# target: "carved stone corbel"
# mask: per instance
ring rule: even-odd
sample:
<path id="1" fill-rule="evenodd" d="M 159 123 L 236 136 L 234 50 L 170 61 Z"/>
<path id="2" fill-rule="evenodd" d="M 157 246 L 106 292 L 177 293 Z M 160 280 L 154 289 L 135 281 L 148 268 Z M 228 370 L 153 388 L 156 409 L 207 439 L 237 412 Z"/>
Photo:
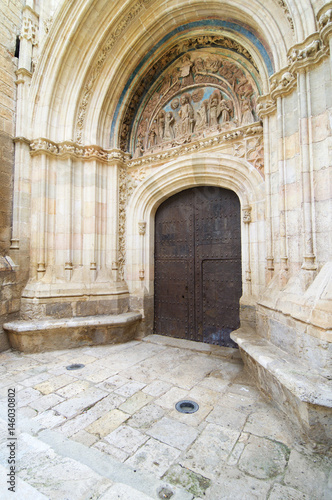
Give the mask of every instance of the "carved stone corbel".
<path id="1" fill-rule="evenodd" d="M 23 12 L 22 29 L 21 27 L 20 39 L 26 38 L 25 39 L 31 42 L 32 46 L 38 45 L 38 34 L 39 30 L 38 21 L 38 17 L 36 13 L 29 8 L 26 7 Z"/>
<path id="2" fill-rule="evenodd" d="M 275 74 L 270 78 L 271 99 L 275 102 L 277 98 L 285 96 L 293 92 L 296 87 L 297 83 L 297 79 L 295 75 L 290 71 L 283 69 Z"/>
<path id="3" fill-rule="evenodd" d="M 317 15 L 317 19 L 321 37 L 325 44 L 328 45 L 330 39 L 332 34 L 332 2 L 327 3 L 322 9 L 321 8 Z"/>
<path id="4" fill-rule="evenodd" d="M 305 40 L 301 43 L 297 44 L 291 48 L 288 54 L 289 68 L 290 72 L 294 73 L 311 66 L 317 64 L 324 58 L 327 56 L 329 49 L 321 38 L 320 33 L 316 32 L 311 35 Z"/>
<path id="5" fill-rule="evenodd" d="M 138 223 L 139 231 L 139 235 L 144 236 L 146 233 L 146 222 L 139 221 L 141 222 Z"/>
<path id="6" fill-rule="evenodd" d="M 252 207 L 248 206 L 247 206 L 242 209 L 243 221 L 246 224 L 250 224 L 252 221 L 252 216 L 251 211 L 252 213 Z"/>

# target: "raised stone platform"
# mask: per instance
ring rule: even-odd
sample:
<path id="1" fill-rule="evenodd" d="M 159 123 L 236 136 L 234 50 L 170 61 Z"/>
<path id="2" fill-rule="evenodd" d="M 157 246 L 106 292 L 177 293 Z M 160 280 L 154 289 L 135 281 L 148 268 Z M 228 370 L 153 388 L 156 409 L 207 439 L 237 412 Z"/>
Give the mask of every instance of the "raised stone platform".
<path id="1" fill-rule="evenodd" d="M 277 347 L 267 340 L 248 329 L 241 328 L 231 333 L 232 339 L 238 344 L 242 357 L 247 369 L 254 379 L 259 388 L 276 403 L 276 404 L 295 424 L 299 425 L 301 429 L 309 439 L 321 447 L 328 448 L 332 446 L 332 381 L 320 376 L 318 372 L 311 371 L 288 353 Z"/>
<path id="2" fill-rule="evenodd" d="M 81 317 L 27 321 L 21 320 L 6 323 L 2 326 L 7 332 L 11 346 L 15 349 L 28 353 L 72 348 L 87 345 L 96 345 L 122 343 L 134 339 L 137 327 L 143 316 L 139 313 L 133 312 L 123 313 L 124 314 Z"/>

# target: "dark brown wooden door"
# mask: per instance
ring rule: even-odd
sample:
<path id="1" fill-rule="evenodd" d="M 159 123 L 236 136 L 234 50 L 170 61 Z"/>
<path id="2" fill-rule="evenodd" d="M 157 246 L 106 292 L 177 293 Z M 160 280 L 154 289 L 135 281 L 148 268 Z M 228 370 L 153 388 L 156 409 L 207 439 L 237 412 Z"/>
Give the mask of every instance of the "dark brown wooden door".
<path id="1" fill-rule="evenodd" d="M 240 203 L 236 194 L 226 189 L 213 187 L 199 187 L 180 192 L 167 200 L 160 206 L 156 214 L 155 229 L 155 333 L 158 334 L 232 347 L 236 346 L 230 338 L 230 332 L 239 327 L 239 302 L 242 292 L 240 217 Z"/>

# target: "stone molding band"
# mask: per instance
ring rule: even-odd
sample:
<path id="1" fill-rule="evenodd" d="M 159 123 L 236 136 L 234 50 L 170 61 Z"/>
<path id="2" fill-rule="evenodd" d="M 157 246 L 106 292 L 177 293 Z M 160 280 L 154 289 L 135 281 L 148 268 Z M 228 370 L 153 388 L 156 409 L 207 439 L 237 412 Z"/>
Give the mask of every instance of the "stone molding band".
<path id="1" fill-rule="evenodd" d="M 39 138 L 29 142 L 31 156 L 35 156 L 41 154 L 47 154 L 54 157 L 63 158 L 69 158 L 67 157 L 86 160 L 98 160 L 107 163 L 112 162 L 116 160 L 124 163 L 128 161 L 130 155 L 119 150 L 118 149 L 106 150 L 96 145 L 83 146 L 71 141 L 65 141 L 57 143 L 45 138 Z M 28 140 L 24 138 L 16 138 L 16 143 L 20 140 L 25 142 Z"/>
<path id="2" fill-rule="evenodd" d="M 312 34 L 301 43 L 294 45 L 288 52 L 288 57 L 289 65 L 270 77 L 270 93 L 257 98 L 257 112 L 260 118 L 262 118 L 276 112 L 276 101 L 278 97 L 285 97 L 294 91 L 297 87 L 297 74 L 314 65 L 318 64 L 327 57 L 329 56 L 330 50 L 328 40 L 332 33 L 332 3 L 328 9 L 324 8 L 324 12 L 320 15 L 318 23 L 321 31 Z"/>
<path id="3" fill-rule="evenodd" d="M 45 138 L 40 138 L 30 141 L 27 138 L 21 137 L 14 138 L 14 142 L 23 142 L 30 145 L 30 152 L 31 156 L 36 156 L 42 154 L 46 154 L 53 157 L 64 159 L 69 157 L 86 161 L 91 160 L 98 160 L 106 163 L 110 163 L 114 161 L 119 161 L 125 164 L 129 167 L 138 167 L 144 165 L 168 160 L 188 153 L 195 152 L 233 141 L 237 141 L 254 136 L 262 136 L 263 130 L 260 121 L 248 126 L 242 127 L 226 132 L 219 133 L 215 135 L 174 148 L 169 149 L 155 154 L 149 155 L 136 159 L 131 159 L 131 155 L 118 149 L 107 150 L 95 145 L 82 146 L 72 141 L 66 141 L 58 143 Z"/>

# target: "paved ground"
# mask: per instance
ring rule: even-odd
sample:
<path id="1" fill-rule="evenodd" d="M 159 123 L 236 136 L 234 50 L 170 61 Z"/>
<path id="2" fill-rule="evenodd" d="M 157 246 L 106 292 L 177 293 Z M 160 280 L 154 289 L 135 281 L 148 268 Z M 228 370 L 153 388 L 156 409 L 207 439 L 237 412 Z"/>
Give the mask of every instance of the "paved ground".
<path id="1" fill-rule="evenodd" d="M 116 346 L 90 347 L 30 355 L 8 352 L 0 354 L 1 366 L 0 498 L 26 500 L 52 499 L 67 500 L 95 499 L 143 500 L 166 498 L 174 500 L 200 499 L 211 500 L 227 499 L 314 500 L 332 500 L 332 464 L 328 457 L 316 454 L 303 443 L 280 412 L 254 387 L 244 371 L 238 351 L 151 335 L 141 343 L 136 341 Z M 15 440 L 10 437 L 7 422 L 7 402 L 8 388 L 16 388 L 17 411 Z M 199 410 L 192 415 L 178 413 L 173 406 L 181 399 L 191 399 L 199 403 Z M 10 443 L 16 456 L 16 493 L 8 492 Z M 86 366 L 80 370 L 68 371 L 66 365 L 82 362 Z"/>

